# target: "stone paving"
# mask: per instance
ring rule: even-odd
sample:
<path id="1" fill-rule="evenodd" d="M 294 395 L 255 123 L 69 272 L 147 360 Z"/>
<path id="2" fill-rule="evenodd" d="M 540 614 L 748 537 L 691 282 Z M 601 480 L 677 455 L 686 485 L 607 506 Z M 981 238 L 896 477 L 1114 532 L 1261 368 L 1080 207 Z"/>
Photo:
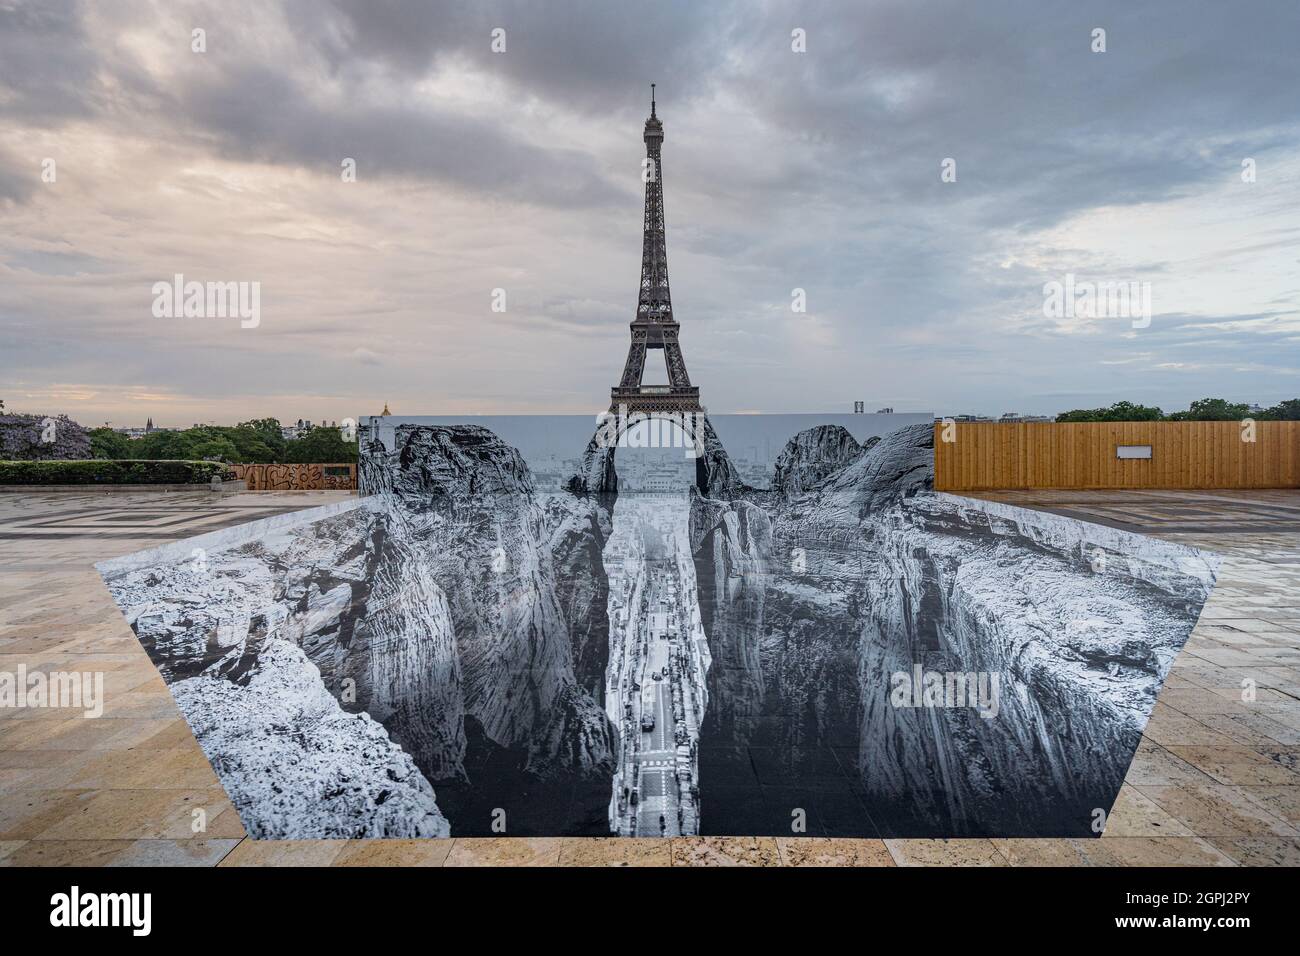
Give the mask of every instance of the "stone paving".
<path id="1" fill-rule="evenodd" d="M 1101 840 L 910 840 L 724 837 L 656 839 L 489 839 L 259 842 L 246 838 L 238 818 L 163 683 L 101 583 L 93 562 L 207 531 L 346 498 L 350 492 L 224 493 L 176 492 L 0 494 L 0 666 L 104 672 L 106 709 L 97 721 L 51 709 L 0 709 L 0 866 L 45 865 L 494 865 L 774 866 L 823 865 L 1300 865 L 1300 492 L 1007 492 L 980 495 L 1195 544 L 1224 555 L 1219 582 L 1187 646 L 1176 660 Z M 1243 680 L 1254 681 L 1254 699 L 1243 699 Z"/>

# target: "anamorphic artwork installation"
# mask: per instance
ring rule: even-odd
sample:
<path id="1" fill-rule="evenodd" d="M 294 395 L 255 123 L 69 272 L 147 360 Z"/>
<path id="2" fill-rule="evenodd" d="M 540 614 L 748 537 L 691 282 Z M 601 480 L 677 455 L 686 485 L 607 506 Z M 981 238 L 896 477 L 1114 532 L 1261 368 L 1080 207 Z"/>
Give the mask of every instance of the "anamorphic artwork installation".
<path id="1" fill-rule="evenodd" d="M 727 834 L 890 837 L 1097 836 L 1118 792 L 1162 684 L 1215 582 L 1216 556 L 1069 517 L 933 491 L 935 425 L 931 415 L 709 415 L 688 375 L 668 286 L 663 200 L 662 125 L 654 107 L 645 127 L 648 167 L 641 287 L 624 370 L 601 416 L 377 417 L 361 420 L 358 497 L 243 525 L 99 564 L 108 588 L 161 674 L 253 838 Z M 663 353 L 667 385 L 642 384 L 649 354 Z"/>

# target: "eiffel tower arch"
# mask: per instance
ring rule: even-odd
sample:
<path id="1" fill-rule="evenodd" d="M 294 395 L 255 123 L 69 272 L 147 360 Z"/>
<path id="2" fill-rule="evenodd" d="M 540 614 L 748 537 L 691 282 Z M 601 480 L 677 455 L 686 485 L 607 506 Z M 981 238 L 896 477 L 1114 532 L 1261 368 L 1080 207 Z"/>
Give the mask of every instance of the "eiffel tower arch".
<path id="1" fill-rule="evenodd" d="M 642 265 L 637 310 L 630 326 L 630 344 L 620 381 L 611 390 L 608 418 L 601 423 L 583 455 L 583 472 L 571 480 L 568 487 L 577 492 L 612 493 L 618 490 L 613 454 L 629 429 L 648 417 L 669 419 L 679 424 L 696 451 L 696 487 L 704 494 L 730 494 L 744 487 L 700 403 L 700 388 L 691 384 L 679 339 L 680 327 L 673 313 L 667 264 L 662 161 L 663 123 L 658 117 L 652 83 L 651 113 L 645 123 L 643 138 L 646 148 Z M 668 385 L 643 385 L 647 353 L 662 351 L 668 378 Z"/>

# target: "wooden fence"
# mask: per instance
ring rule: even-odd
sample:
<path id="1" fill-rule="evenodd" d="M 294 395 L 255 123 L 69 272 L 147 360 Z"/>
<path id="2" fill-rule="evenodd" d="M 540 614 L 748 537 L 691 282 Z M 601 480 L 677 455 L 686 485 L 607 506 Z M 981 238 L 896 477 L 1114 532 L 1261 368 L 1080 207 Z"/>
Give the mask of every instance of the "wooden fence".
<path id="1" fill-rule="evenodd" d="M 260 491 L 271 490 L 296 490 L 357 489 L 357 466 L 353 464 L 313 464 L 235 464 L 231 466 L 236 473 L 236 479 L 246 481 L 248 490 Z"/>
<path id="2" fill-rule="evenodd" d="M 947 491 L 1010 489 L 1273 488 L 1300 487 L 1300 422 L 1225 422 L 1039 423 L 982 423 L 935 425 L 935 489 Z"/>

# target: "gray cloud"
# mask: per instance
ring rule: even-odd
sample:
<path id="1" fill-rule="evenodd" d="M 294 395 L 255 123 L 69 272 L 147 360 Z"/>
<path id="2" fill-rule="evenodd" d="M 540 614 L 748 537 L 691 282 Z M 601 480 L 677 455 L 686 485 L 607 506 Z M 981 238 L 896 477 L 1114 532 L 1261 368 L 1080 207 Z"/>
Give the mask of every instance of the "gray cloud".
<path id="1" fill-rule="evenodd" d="M 159 386 L 222 395 L 205 377 L 252 382 L 278 374 L 285 394 L 308 395 L 322 367 L 357 379 L 332 400 L 354 402 L 377 386 L 438 406 L 542 389 L 566 410 L 597 400 L 618 370 L 639 267 L 639 135 L 650 81 L 659 83 L 673 287 L 689 364 L 717 408 L 842 407 L 849 399 L 943 410 L 1053 410 L 1060 402 L 1158 396 L 1167 407 L 1215 391 L 1268 402 L 1295 390 L 1278 349 L 1296 335 L 1298 232 L 1288 225 L 1300 194 L 1300 68 L 1294 55 L 1300 7 L 1277 1 L 1243 11 L 1216 2 L 971 4 L 960 0 L 712 4 L 316 2 L 152 4 L 0 3 L 0 119 L 12 133 L 0 154 L 0 198 L 20 224 L 1 245 L 0 329 L 30 380 L 91 382 L 108 333 L 132 340 L 131 374 Z M 137 288 L 173 271 L 263 275 L 276 309 L 260 338 L 228 338 L 225 330 L 140 325 Z M 1042 282 L 1067 272 L 1153 281 L 1166 313 L 1136 337 L 1122 322 L 1065 328 L 1042 317 Z M 36 175 L 43 148 L 60 155 L 60 188 L 43 190 Z M 485 316 L 488 289 L 508 286 L 517 312 Z M 564 387 L 554 388 L 540 355 L 568 355 Z M 357 159 L 358 188 L 338 191 L 341 158 Z M 1258 159 L 1261 179 L 1247 191 L 1237 176 L 1244 156 Z M 188 53 L 191 26 L 208 29 L 208 53 Z M 791 288 L 807 290 L 809 315 L 789 312 Z M 1107 53 L 1089 52 L 1090 30 L 1107 29 Z M 791 53 L 790 30 L 806 29 L 808 53 Z M 958 182 L 939 182 L 944 157 L 957 159 Z M 507 53 L 490 51 L 492 28 L 507 30 Z M 393 350 L 421 356 L 426 367 L 407 369 Z M 317 351 L 299 370 L 284 356 Z M 191 348 L 209 358 L 186 368 Z"/>
<path id="2" fill-rule="evenodd" d="M 87 55 L 90 45 L 72 0 L 52 0 L 48 3 L 0 4 L 0 85 L 8 94 L 3 109 L 8 116 L 35 120 L 46 124 L 63 122 L 72 117 L 86 117 L 94 112 L 98 86 L 96 78 L 96 57 Z"/>

